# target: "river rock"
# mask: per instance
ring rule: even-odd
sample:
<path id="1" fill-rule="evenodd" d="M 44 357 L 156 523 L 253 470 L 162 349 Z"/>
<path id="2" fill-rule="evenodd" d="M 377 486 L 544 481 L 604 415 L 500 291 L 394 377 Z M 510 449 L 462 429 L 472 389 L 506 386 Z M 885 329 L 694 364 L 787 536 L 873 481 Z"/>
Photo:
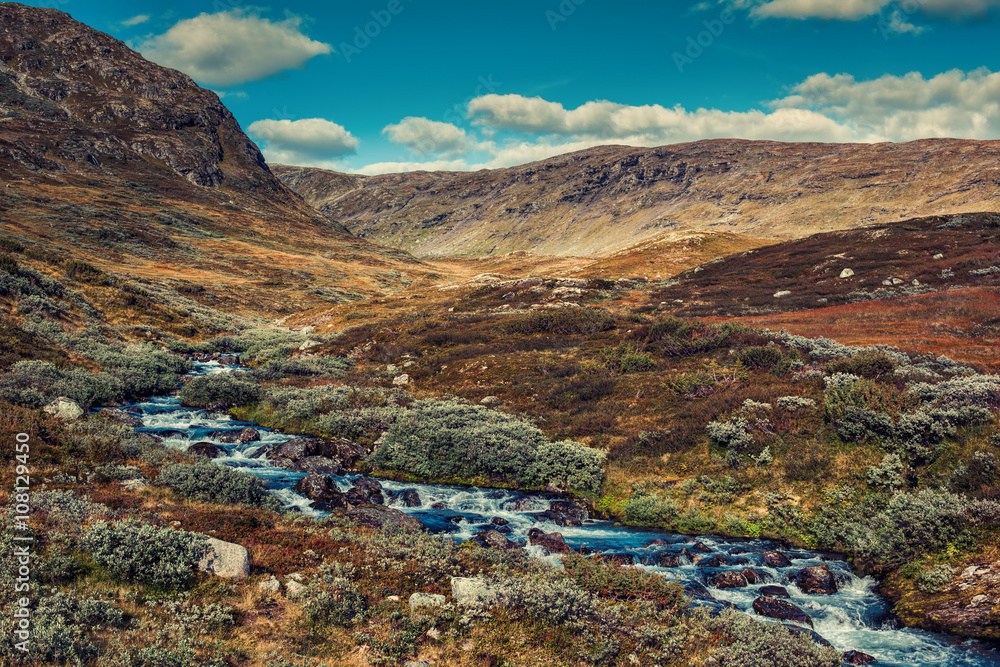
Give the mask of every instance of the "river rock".
<path id="1" fill-rule="evenodd" d="M 724 567 L 735 563 L 728 556 L 717 554 L 710 557 L 706 557 L 699 560 L 696 565 L 698 567 L 715 568 Z"/>
<path id="2" fill-rule="evenodd" d="M 410 595 L 408 602 L 411 612 L 417 611 L 422 608 L 431 608 L 443 606 L 446 602 L 446 596 L 438 594 L 422 593 L 418 592 Z"/>
<path id="3" fill-rule="evenodd" d="M 83 409 L 74 401 L 66 397 L 58 397 L 44 407 L 44 411 L 57 419 L 68 420 L 73 420 L 78 418 L 84 414 Z"/>
<path id="4" fill-rule="evenodd" d="M 318 443 L 319 453 L 324 456 L 336 459 L 346 468 L 350 469 L 355 467 L 355 464 L 366 456 L 367 451 L 363 446 L 345 438 L 324 439 Z"/>
<path id="5" fill-rule="evenodd" d="M 686 595 L 695 600 L 717 602 L 708 589 L 703 585 L 697 582 L 691 580 L 683 582 L 683 585 Z"/>
<path id="6" fill-rule="evenodd" d="M 173 429 L 166 429 L 168 430 L 158 431 L 156 435 L 164 439 L 190 439 L 189 434 L 184 431 Z"/>
<path id="7" fill-rule="evenodd" d="M 135 415 L 118 408 L 106 408 L 101 410 L 98 414 L 101 418 L 126 426 L 134 428 L 140 428 L 144 425 L 141 419 Z"/>
<path id="8" fill-rule="evenodd" d="M 680 566 L 682 557 L 680 553 L 676 551 L 664 551 L 656 554 L 655 557 L 655 562 L 658 566 L 672 568 Z"/>
<path id="9" fill-rule="evenodd" d="M 490 524 L 497 526 L 507 526 L 509 523 L 509 521 L 501 517 L 492 517 L 490 520 Z"/>
<path id="10" fill-rule="evenodd" d="M 831 643 L 812 629 L 796 625 L 795 625 L 785 623 L 781 625 L 787 630 L 793 634 L 807 636 L 815 642 L 816 644 L 827 647 L 832 647 Z"/>
<path id="11" fill-rule="evenodd" d="M 268 450 L 265 455 L 270 459 L 286 458 L 294 462 L 302 458 L 309 456 L 317 455 L 319 447 L 317 441 L 309 439 L 300 438 L 296 438 L 284 442 L 277 446 Z"/>
<path id="12" fill-rule="evenodd" d="M 544 520 L 550 521 L 560 526 L 580 526 L 584 520 L 588 520 L 589 516 L 586 508 L 567 501 L 559 500 L 550 501 L 550 508 L 539 515 L 539 517 Z"/>
<path id="13" fill-rule="evenodd" d="M 713 586 L 720 589 L 742 588 L 748 585 L 747 580 L 742 573 L 734 571 L 723 571 L 709 578 L 708 583 Z"/>
<path id="14" fill-rule="evenodd" d="M 230 430 L 218 432 L 217 439 L 221 442 L 229 444 L 247 444 L 251 442 L 255 442 L 261 439 L 260 433 L 255 429 L 247 427 L 237 430 Z"/>
<path id="15" fill-rule="evenodd" d="M 408 530 L 419 530 L 423 528 L 423 524 L 417 519 L 398 510 L 380 505 L 363 505 L 350 510 L 346 513 L 347 517 L 359 525 L 378 529 L 389 528 L 400 528 Z"/>
<path id="16" fill-rule="evenodd" d="M 745 568 L 741 572 L 750 584 L 762 583 L 769 580 L 770 578 L 767 574 L 761 571 L 749 568 Z"/>
<path id="17" fill-rule="evenodd" d="M 791 565 L 791 561 L 784 555 L 777 551 L 766 551 L 763 555 L 764 564 L 768 566 L 768 567 L 777 568 L 787 567 Z"/>
<path id="18" fill-rule="evenodd" d="M 200 441 L 188 447 L 187 451 L 198 456 L 212 459 L 220 457 L 225 454 L 225 450 L 221 447 L 213 443 L 205 441 Z"/>
<path id="19" fill-rule="evenodd" d="M 490 583 L 483 577 L 451 577 L 451 593 L 459 605 L 467 606 L 490 607 L 499 604 L 502 598 L 502 590 L 498 585 Z"/>
<path id="20" fill-rule="evenodd" d="M 487 530 L 480 534 L 481 543 L 486 547 L 501 550 L 513 550 L 521 548 L 519 544 L 509 539 L 499 532 L 495 530 Z"/>
<path id="21" fill-rule="evenodd" d="M 696 541 L 692 548 L 693 550 L 705 553 L 711 553 L 713 550 L 709 547 L 700 541 Z"/>
<path id="22" fill-rule="evenodd" d="M 853 665 L 877 664 L 877 659 L 870 655 L 856 650 L 850 650 L 843 653 L 841 660 L 843 664 Z"/>
<path id="23" fill-rule="evenodd" d="M 292 463 L 289 469 L 293 471 L 315 474 L 332 475 L 339 475 L 343 473 L 343 469 L 339 462 L 333 459 L 320 456 L 307 456 Z"/>
<path id="24" fill-rule="evenodd" d="M 796 575 L 795 582 L 799 589 L 808 594 L 824 594 L 828 595 L 837 593 L 838 589 L 835 577 L 826 564 L 804 568 Z"/>
<path id="25" fill-rule="evenodd" d="M 772 597 L 791 598 L 786 588 L 785 587 L 774 585 L 769 585 L 760 587 L 759 591 L 762 596 Z"/>
<path id="26" fill-rule="evenodd" d="M 565 542 L 561 533 L 557 532 L 547 533 L 537 528 L 531 528 L 528 533 L 528 540 L 531 545 L 539 545 L 551 552 L 560 553 L 570 553 L 572 550 Z"/>
<path id="27" fill-rule="evenodd" d="M 198 562 L 198 569 L 223 578 L 238 579 L 243 579 L 249 576 L 250 568 L 250 561 L 249 554 L 246 548 L 240 545 L 212 538 L 207 539 L 212 550 Z"/>
<path id="28" fill-rule="evenodd" d="M 396 497 L 407 507 L 418 507 L 423 504 L 418 492 L 414 489 L 405 489 Z"/>
<path id="29" fill-rule="evenodd" d="M 342 493 L 329 475 L 311 474 L 297 481 L 294 490 L 312 500 L 325 501 L 330 501 Z"/>
<path id="30" fill-rule="evenodd" d="M 752 605 L 755 612 L 761 615 L 782 620 L 791 621 L 813 626 L 812 620 L 807 613 L 797 606 L 787 601 L 766 596 L 755 599 Z"/>
<path id="31" fill-rule="evenodd" d="M 349 505 L 344 494 L 338 490 L 333 493 L 331 498 L 321 501 L 315 501 L 309 504 L 311 508 L 329 512 L 333 512 L 339 509 L 347 509 L 353 507 L 353 505 Z"/>

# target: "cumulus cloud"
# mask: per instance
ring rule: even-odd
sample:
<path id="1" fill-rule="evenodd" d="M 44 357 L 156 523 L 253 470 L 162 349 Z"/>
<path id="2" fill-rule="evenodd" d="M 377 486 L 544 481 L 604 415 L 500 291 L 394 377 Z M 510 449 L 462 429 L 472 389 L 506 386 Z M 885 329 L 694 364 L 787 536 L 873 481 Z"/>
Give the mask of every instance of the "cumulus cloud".
<path id="1" fill-rule="evenodd" d="M 893 0 L 768 0 L 753 6 L 750 13 L 757 18 L 783 18 L 804 19 L 815 18 L 841 20 L 857 20 L 879 14 L 886 8 L 902 6 L 908 15 L 920 12 L 956 20 L 985 15 L 991 10 L 1000 6 L 1000 0 L 915 0 L 901 4 Z M 739 6 L 746 6 L 746 2 L 739 2 Z M 898 8 L 893 12 L 899 14 Z M 900 15 L 900 23 L 904 23 Z"/>
<path id="2" fill-rule="evenodd" d="M 465 153 L 476 148 L 476 144 L 467 135 L 465 130 L 450 123 L 435 121 L 420 117 L 410 117 L 403 118 L 399 123 L 386 126 L 381 132 L 392 142 L 406 147 L 419 156 L 424 156 L 437 153 L 447 157 Z"/>
<path id="3" fill-rule="evenodd" d="M 342 126 L 323 118 L 312 118 L 292 121 L 268 119 L 255 121 L 247 129 L 251 136 L 265 142 L 263 153 L 268 162 L 305 166 L 316 166 L 326 168 L 337 168 L 339 164 L 336 159 L 349 154 L 355 153 L 359 145 L 360 141 Z"/>
<path id="4" fill-rule="evenodd" d="M 228 11 L 212 14 L 204 13 L 194 18 L 180 21 L 163 34 L 151 37 L 138 46 L 138 50 L 147 58 L 162 65 L 183 71 L 201 83 L 217 86 L 227 86 L 263 78 L 287 69 L 299 67 L 315 56 L 332 52 L 330 45 L 310 39 L 301 32 L 301 18 L 293 17 L 277 22 L 246 13 L 238 8 Z"/>

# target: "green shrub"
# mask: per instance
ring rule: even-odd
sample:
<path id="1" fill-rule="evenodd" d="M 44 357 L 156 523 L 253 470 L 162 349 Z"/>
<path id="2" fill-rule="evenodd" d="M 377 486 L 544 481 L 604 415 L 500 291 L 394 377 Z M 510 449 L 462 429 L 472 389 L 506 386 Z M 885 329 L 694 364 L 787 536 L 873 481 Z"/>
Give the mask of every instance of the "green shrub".
<path id="1" fill-rule="evenodd" d="M 737 356 L 738 361 L 745 367 L 749 369 L 756 370 L 770 371 L 775 369 L 783 360 L 781 349 L 775 346 L 753 346 L 741 349 Z"/>
<path id="2" fill-rule="evenodd" d="M 610 370 L 623 374 L 653 370 L 657 367 L 655 361 L 647 354 L 630 345 L 622 345 L 604 349 L 601 354 L 605 366 Z"/>
<path id="3" fill-rule="evenodd" d="M 170 488 L 182 496 L 197 501 L 260 507 L 280 511 L 281 504 L 268 492 L 263 483 L 258 477 L 211 461 L 202 460 L 193 465 L 183 464 L 175 464 L 164 467 L 157 478 L 156 483 Z"/>
<path id="4" fill-rule="evenodd" d="M 679 507 L 676 502 L 671 499 L 666 499 L 653 495 L 640 495 L 630 498 L 624 505 L 625 519 L 632 525 L 659 527 L 671 524 L 677 517 L 679 513 Z"/>
<path id="5" fill-rule="evenodd" d="M 130 519 L 116 524 L 101 521 L 89 527 L 80 546 L 91 554 L 96 563 L 124 581 L 142 583 L 165 589 L 185 587 L 194 579 L 194 569 L 199 560 L 210 551 L 206 537 L 170 528 L 160 528 Z"/>
<path id="6" fill-rule="evenodd" d="M 238 407 L 259 401 L 262 396 L 262 390 L 251 374 L 244 372 L 223 372 L 194 378 L 185 384 L 181 392 L 182 403 L 187 406 L 200 407 Z"/>
<path id="7" fill-rule="evenodd" d="M 532 466 L 529 471 L 520 477 L 521 481 L 540 486 L 550 482 L 564 489 L 573 489 L 595 493 L 599 492 L 605 477 L 603 466 L 606 458 L 606 453 L 569 440 L 553 442 L 544 442 L 537 446 Z"/>
<path id="8" fill-rule="evenodd" d="M 835 649 L 818 645 L 810 636 L 791 632 L 780 624 L 762 623 L 740 612 L 725 610 L 715 618 L 708 621 L 709 630 L 727 637 L 729 643 L 713 651 L 705 664 L 714 667 L 757 667 L 761 665 L 771 665 L 777 667 L 837 667 L 841 664 L 840 655 Z"/>
<path id="9" fill-rule="evenodd" d="M 930 569 L 922 572 L 917 576 L 917 584 L 919 589 L 926 593 L 936 593 L 940 592 L 942 588 L 950 582 L 956 571 L 956 569 L 946 564 L 940 564 Z"/>
<path id="10" fill-rule="evenodd" d="M 882 351 L 866 350 L 857 354 L 829 362 L 826 366 L 827 373 L 832 374 L 842 373 L 850 374 L 869 379 L 880 379 L 892 375 L 897 364 Z"/>
<path id="11" fill-rule="evenodd" d="M 605 310 L 594 308 L 564 308 L 559 309 L 535 311 L 523 316 L 515 316 L 502 323 L 500 328 L 503 332 L 513 334 L 527 334 L 546 333 L 562 335 L 588 335 L 612 329 L 615 325 L 615 318 Z"/>

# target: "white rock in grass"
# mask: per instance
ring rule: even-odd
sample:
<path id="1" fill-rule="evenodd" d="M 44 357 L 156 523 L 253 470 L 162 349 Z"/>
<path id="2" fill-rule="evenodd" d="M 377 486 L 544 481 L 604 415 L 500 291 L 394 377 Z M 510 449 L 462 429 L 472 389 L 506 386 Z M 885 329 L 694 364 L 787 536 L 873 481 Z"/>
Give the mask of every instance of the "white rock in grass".
<path id="1" fill-rule="evenodd" d="M 208 538 L 212 551 L 198 563 L 199 570 L 224 578 L 237 579 L 243 579 L 249 576 L 250 568 L 250 561 L 249 554 L 246 548 L 240 545 L 219 540 L 215 538 Z"/>
<path id="2" fill-rule="evenodd" d="M 269 578 L 258 583 L 258 589 L 266 592 L 275 593 L 280 592 L 281 588 L 280 581 L 273 575 Z"/>
<path id="3" fill-rule="evenodd" d="M 789 290 L 783 290 L 777 292 L 773 295 L 775 298 L 779 298 L 791 295 L 791 291 Z"/>
<path id="4" fill-rule="evenodd" d="M 500 603 L 501 591 L 499 587 L 490 584 L 482 577 L 452 577 L 451 582 L 452 593 L 459 605 L 472 606 L 494 606 Z"/>
<path id="5" fill-rule="evenodd" d="M 851 277 L 855 275 L 853 269 L 848 268 L 844 268 L 839 276 L 841 279 L 845 279 Z"/>
<path id="6" fill-rule="evenodd" d="M 66 397 L 59 397 L 44 407 L 44 411 L 52 415 L 58 419 L 71 420 L 76 419 L 83 415 L 84 411 L 77 403 Z"/>
<path id="7" fill-rule="evenodd" d="M 410 379 L 409 375 L 404 373 L 397 376 L 393 379 L 392 384 L 398 386 L 407 385 L 410 383 Z"/>
<path id="8" fill-rule="evenodd" d="M 445 596 L 439 594 L 419 593 L 412 594 L 409 598 L 408 603 L 411 611 L 427 607 L 439 607 L 444 605 L 446 601 Z"/>

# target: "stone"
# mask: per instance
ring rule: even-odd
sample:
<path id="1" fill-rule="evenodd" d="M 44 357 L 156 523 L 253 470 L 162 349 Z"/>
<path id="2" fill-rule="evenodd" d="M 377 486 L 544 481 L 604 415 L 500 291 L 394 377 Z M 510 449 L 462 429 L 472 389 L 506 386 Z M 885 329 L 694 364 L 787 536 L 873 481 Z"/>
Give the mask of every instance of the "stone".
<path id="1" fill-rule="evenodd" d="M 754 584 L 761 583 L 769 579 L 766 574 L 760 571 L 748 568 L 741 571 L 741 572 L 749 584 Z"/>
<path id="2" fill-rule="evenodd" d="M 779 568 L 791 566 L 791 561 L 784 555 L 777 551 L 766 551 L 763 555 L 764 565 L 774 568 Z"/>
<path id="3" fill-rule="evenodd" d="M 294 490 L 312 500 L 325 501 L 330 501 L 337 497 L 342 495 L 337 486 L 328 475 L 311 474 L 297 481 Z"/>
<path id="4" fill-rule="evenodd" d="M 786 588 L 785 587 L 774 585 L 765 585 L 760 588 L 759 591 L 762 596 L 772 597 L 791 598 Z"/>
<path id="5" fill-rule="evenodd" d="M 123 489 L 134 492 L 143 490 L 149 487 L 148 482 L 144 479 L 140 478 L 136 479 L 125 480 L 120 483 Z"/>
<path id="6" fill-rule="evenodd" d="M 870 655 L 856 650 L 848 650 L 842 654 L 841 660 L 842 664 L 853 665 L 877 664 L 877 659 Z"/>
<path id="7" fill-rule="evenodd" d="M 290 581 L 286 581 L 285 585 L 286 595 L 289 597 L 296 597 L 307 589 L 306 585 L 296 581 L 292 580 Z"/>
<path id="8" fill-rule="evenodd" d="M 938 254 L 933 255 L 932 259 L 936 260 L 940 260 L 944 259 L 945 256 L 941 253 L 936 253 Z"/>
<path id="9" fill-rule="evenodd" d="M 770 597 L 759 597 L 753 601 L 752 605 L 755 612 L 760 615 L 783 620 L 801 623 L 812 627 L 813 623 L 809 615 L 797 606 L 787 601 Z"/>
<path id="10" fill-rule="evenodd" d="M 199 570 L 224 578 L 235 579 L 243 579 L 249 576 L 250 568 L 250 560 L 249 553 L 246 548 L 240 545 L 212 538 L 207 538 L 212 551 L 200 560 L 198 564 Z"/>
<path id="11" fill-rule="evenodd" d="M 280 593 L 281 587 L 280 581 L 273 575 L 271 577 L 258 583 L 257 588 L 260 590 L 271 593 Z"/>
<path id="12" fill-rule="evenodd" d="M 415 611 L 422 608 L 430 608 L 443 606 L 446 602 L 446 597 L 440 594 L 420 593 L 412 593 L 408 601 L 411 612 Z"/>
<path id="13" fill-rule="evenodd" d="M 489 583 L 482 577 L 451 577 L 451 588 L 452 594 L 458 604 L 465 606 L 494 606 L 500 604 L 502 597 L 502 590 L 499 586 Z"/>
<path id="14" fill-rule="evenodd" d="M 505 526 L 509 524 L 509 521 L 500 517 L 494 517 L 490 519 L 490 524 L 497 526 Z"/>
<path id="15" fill-rule="evenodd" d="M 167 429 L 162 431 L 158 431 L 157 434 L 160 437 L 164 439 L 189 439 L 189 434 L 183 431 L 175 429 Z"/>
<path id="16" fill-rule="evenodd" d="M 773 294 L 774 298 L 779 298 L 791 295 L 792 292 L 789 290 L 782 290 L 775 293 Z"/>
<path id="17" fill-rule="evenodd" d="M 572 550 L 565 542 L 561 533 L 557 532 L 547 533 L 537 528 L 531 528 L 528 533 L 528 540 L 531 545 L 539 545 L 551 552 L 560 553 L 570 553 Z"/>
<path id="18" fill-rule="evenodd" d="M 681 566 L 681 555 L 679 552 L 671 551 L 665 551 L 656 554 L 655 561 L 658 566 L 672 568 Z"/>
<path id="19" fill-rule="evenodd" d="M 212 459 L 221 457 L 226 453 L 223 448 L 213 443 L 205 441 L 200 441 L 188 447 L 187 451 L 198 456 Z"/>
<path id="20" fill-rule="evenodd" d="M 392 384 L 396 386 L 402 386 L 410 384 L 410 378 L 408 374 L 404 373 L 397 376 L 393 378 Z"/>
<path id="21" fill-rule="evenodd" d="M 812 629 L 787 623 L 783 623 L 782 626 L 787 630 L 793 634 L 806 636 L 813 640 L 817 645 L 828 647 L 832 647 L 831 643 Z"/>
<path id="22" fill-rule="evenodd" d="M 742 588 L 748 585 L 747 580 L 742 573 L 734 571 L 723 571 L 709 578 L 708 583 L 713 586 L 720 589 Z"/>
<path id="23" fill-rule="evenodd" d="M 408 515 L 396 509 L 378 505 L 364 505 L 350 510 L 346 513 L 347 517 L 359 525 L 378 529 L 389 528 L 402 528 L 410 530 L 419 530 L 423 528 L 423 524 L 416 518 Z"/>
<path id="24" fill-rule="evenodd" d="M 712 549 L 700 541 L 696 541 L 692 548 L 693 550 L 705 553 L 711 553 Z"/>
<path id="25" fill-rule="evenodd" d="M 293 471 L 313 474 L 330 475 L 342 475 L 343 469 L 339 462 L 333 459 L 320 456 L 308 456 L 294 462 L 289 469 Z"/>
<path id="26" fill-rule="evenodd" d="M 496 396 L 486 396 L 479 402 L 483 405 L 487 406 L 499 404 L 502 400 Z"/>
<path id="27" fill-rule="evenodd" d="M 266 457 L 270 459 L 286 458 L 296 462 L 299 459 L 318 454 L 319 443 L 314 440 L 302 438 L 294 438 L 283 443 L 267 451 Z"/>
<path id="28" fill-rule="evenodd" d="M 399 494 L 398 499 L 407 507 L 418 507 L 423 504 L 418 492 L 414 489 L 406 489 Z"/>
<path id="29" fill-rule="evenodd" d="M 338 459 L 345 468 L 350 468 L 354 467 L 355 463 L 366 456 L 367 452 L 363 446 L 345 438 L 333 438 L 335 439 L 323 440 L 318 443 L 318 450 L 316 453 L 326 457 Z"/>
<path id="30" fill-rule="evenodd" d="M 845 279 L 851 277 L 855 275 L 855 273 L 852 269 L 848 268 L 844 268 L 840 274 L 838 278 Z"/>
<path id="31" fill-rule="evenodd" d="M 216 436 L 219 441 L 228 444 L 247 444 L 251 442 L 255 442 L 261 439 L 260 433 L 255 429 L 248 427 L 244 427 L 243 429 L 223 431 Z"/>
<path id="32" fill-rule="evenodd" d="M 304 351 L 322 344 L 317 341 L 309 339 L 303 342 L 298 348 L 300 351 Z"/>
<path id="33" fill-rule="evenodd" d="M 838 589 L 835 577 L 826 564 L 822 564 L 817 566 L 807 567 L 800 571 L 795 578 L 795 582 L 799 589 L 808 594 L 823 594 L 828 595 L 835 594 Z"/>
<path id="34" fill-rule="evenodd" d="M 135 415 L 118 408 L 106 408 L 99 411 L 98 416 L 104 419 L 126 426 L 134 428 L 140 428 L 144 425 L 141 419 Z"/>
<path id="35" fill-rule="evenodd" d="M 482 533 L 481 537 L 483 545 L 489 548 L 504 550 L 512 550 L 521 548 L 519 544 L 509 539 L 502 534 L 495 530 L 489 530 Z"/>
<path id="36" fill-rule="evenodd" d="M 703 558 L 697 562 L 697 567 L 715 568 L 724 567 L 733 564 L 732 559 L 725 555 L 718 554 L 710 557 Z"/>
<path id="37" fill-rule="evenodd" d="M 54 400 L 44 407 L 44 411 L 49 414 L 58 419 L 67 420 L 73 420 L 78 418 L 84 414 L 83 410 L 77 403 L 66 397 L 59 397 Z"/>

